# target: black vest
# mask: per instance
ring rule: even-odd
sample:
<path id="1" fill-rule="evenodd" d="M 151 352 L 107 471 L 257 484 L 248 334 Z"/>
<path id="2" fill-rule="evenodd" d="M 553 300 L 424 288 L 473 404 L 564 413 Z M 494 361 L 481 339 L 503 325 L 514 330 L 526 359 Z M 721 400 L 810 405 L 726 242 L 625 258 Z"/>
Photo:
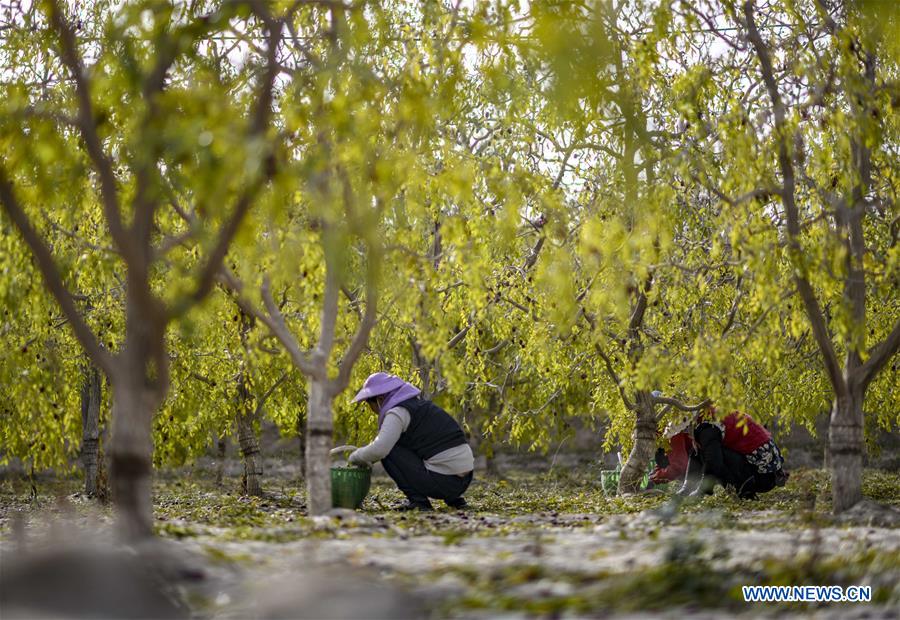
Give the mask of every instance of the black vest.
<path id="1" fill-rule="evenodd" d="M 402 402 L 395 406 L 403 407 L 410 413 L 410 422 L 406 430 L 401 435 L 397 444 L 411 450 L 420 458 L 425 460 L 445 450 L 462 445 L 467 443 L 464 433 L 458 423 L 445 411 L 430 401 L 416 397 Z"/>

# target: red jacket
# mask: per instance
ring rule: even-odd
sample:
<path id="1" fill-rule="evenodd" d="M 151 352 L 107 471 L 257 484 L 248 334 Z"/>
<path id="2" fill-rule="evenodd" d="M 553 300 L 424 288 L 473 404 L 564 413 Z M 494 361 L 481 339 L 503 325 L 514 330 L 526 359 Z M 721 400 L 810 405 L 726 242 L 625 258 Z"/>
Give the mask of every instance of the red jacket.
<path id="1" fill-rule="evenodd" d="M 721 421 L 724 428 L 723 446 L 741 454 L 749 454 L 770 440 L 771 436 L 768 430 L 753 420 L 749 415 L 738 412 L 732 412 Z"/>
<path id="2" fill-rule="evenodd" d="M 748 415 L 738 412 L 732 412 L 720 422 L 714 421 L 713 423 L 723 429 L 723 446 L 741 454 L 749 454 L 770 440 L 771 436 L 768 430 L 756 422 Z M 682 479 L 688 467 L 690 453 L 695 449 L 692 434 L 681 432 L 673 436 L 670 441 L 670 451 L 666 453 L 670 464 L 665 468 L 657 468 L 652 472 L 651 477 L 655 482 L 661 482 Z"/>
<path id="3" fill-rule="evenodd" d="M 693 447 L 693 441 L 689 434 L 685 432 L 681 432 L 674 435 L 670 440 L 670 449 L 667 453 L 669 464 L 666 468 L 656 468 L 651 475 L 652 479 L 656 482 L 660 482 L 678 480 L 683 478 L 687 469 L 689 461 L 689 454 Z"/>

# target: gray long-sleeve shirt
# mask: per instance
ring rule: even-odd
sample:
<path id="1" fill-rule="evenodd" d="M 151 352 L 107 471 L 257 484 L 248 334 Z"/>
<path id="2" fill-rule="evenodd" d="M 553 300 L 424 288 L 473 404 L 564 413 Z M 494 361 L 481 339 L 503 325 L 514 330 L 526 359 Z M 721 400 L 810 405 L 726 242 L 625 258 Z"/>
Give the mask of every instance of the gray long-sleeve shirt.
<path id="1" fill-rule="evenodd" d="M 369 444 L 355 451 L 351 456 L 354 461 L 358 459 L 370 464 L 380 460 L 389 454 L 399 439 L 402 433 L 408 428 L 410 421 L 410 414 L 408 410 L 399 406 L 391 409 L 386 413 L 384 421 L 375 439 Z M 442 474 L 451 475 L 466 474 L 474 469 L 474 456 L 469 444 L 463 444 L 438 453 L 423 462 L 427 470 Z"/>

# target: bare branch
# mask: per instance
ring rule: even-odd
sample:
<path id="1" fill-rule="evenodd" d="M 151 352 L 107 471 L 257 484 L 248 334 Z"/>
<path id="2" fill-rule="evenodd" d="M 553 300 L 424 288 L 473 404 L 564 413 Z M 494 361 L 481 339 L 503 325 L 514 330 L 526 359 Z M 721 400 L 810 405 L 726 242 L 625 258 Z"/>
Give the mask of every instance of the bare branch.
<path id="1" fill-rule="evenodd" d="M 712 183 L 705 183 L 695 174 L 691 174 L 694 181 L 710 190 L 714 195 L 724 202 L 731 206 L 739 206 L 744 204 L 753 200 L 760 200 L 767 203 L 773 196 L 781 196 L 783 189 L 775 187 L 768 187 L 756 188 L 745 193 L 737 197 L 728 196 Z"/>
<path id="2" fill-rule="evenodd" d="M 205 384 L 210 387 L 217 387 L 217 383 L 205 376 L 195 371 L 191 371 L 189 376 Z"/>
<path id="3" fill-rule="evenodd" d="M 160 258 L 164 256 L 169 252 L 179 246 L 187 246 L 187 242 L 195 235 L 195 230 L 188 229 L 179 233 L 168 235 L 162 239 L 156 250 L 154 258 Z"/>
<path id="4" fill-rule="evenodd" d="M 743 280 L 743 274 L 739 275 L 735 286 L 738 290 L 729 313 L 727 320 L 720 334 L 720 337 L 724 337 L 731 328 L 733 326 L 741 300 L 743 296 L 743 289 L 741 289 L 741 284 Z"/>
<path id="5" fill-rule="evenodd" d="M 528 271 L 534 266 L 538 258 L 546 238 L 545 236 L 541 236 L 530 251 L 523 265 L 522 271 Z"/>
<path id="6" fill-rule="evenodd" d="M 312 354 L 313 362 L 324 370 L 334 345 L 335 332 L 338 309 L 338 302 L 339 286 L 334 264 L 326 259 L 326 270 L 325 287 L 321 314 L 319 338 L 315 349 Z"/>
<path id="7" fill-rule="evenodd" d="M 341 291 L 350 303 L 351 307 L 361 320 L 363 317 L 363 310 L 360 309 L 361 302 L 358 295 L 353 291 L 352 291 L 345 285 L 341 285 Z"/>
<path id="8" fill-rule="evenodd" d="M 469 323 L 450 339 L 447 344 L 445 348 L 449 350 L 452 349 L 459 344 L 460 341 L 462 341 L 470 329 L 472 325 L 471 318 Z"/>
<path id="9" fill-rule="evenodd" d="M 288 351 L 295 364 L 302 372 L 311 376 L 318 374 L 318 370 L 310 358 L 311 356 L 300 349 L 299 344 L 293 334 L 287 327 L 286 322 L 279 307 L 275 303 L 270 290 L 271 284 L 267 274 L 263 279 L 263 283 L 261 287 L 261 294 L 270 320 L 264 323 Z"/>
<path id="10" fill-rule="evenodd" d="M 504 339 L 494 346 L 487 349 L 482 352 L 482 354 L 487 355 L 491 355 L 498 352 L 502 349 L 509 344 L 509 341 Z"/>
<path id="11" fill-rule="evenodd" d="M 629 335 L 629 339 L 636 343 L 638 334 L 639 329 L 642 325 L 648 302 L 647 294 L 651 290 L 653 279 L 653 272 L 651 271 L 644 282 L 640 291 L 633 310 L 629 320 L 627 331 Z"/>

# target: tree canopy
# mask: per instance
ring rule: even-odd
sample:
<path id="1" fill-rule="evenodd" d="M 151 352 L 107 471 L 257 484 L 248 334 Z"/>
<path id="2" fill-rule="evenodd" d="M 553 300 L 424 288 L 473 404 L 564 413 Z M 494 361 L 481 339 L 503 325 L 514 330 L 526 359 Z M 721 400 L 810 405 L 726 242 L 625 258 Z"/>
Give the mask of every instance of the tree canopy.
<path id="1" fill-rule="evenodd" d="M 378 369 L 408 377 L 458 416 L 486 450 L 503 442 L 543 451 L 570 435 L 574 418 L 606 427 L 605 446 L 629 454 L 632 468 L 643 468 L 666 418 L 713 401 L 721 411 L 744 409 L 761 421 L 808 427 L 830 410 L 831 447 L 849 472 L 861 461 L 866 433 L 900 426 L 896 352 L 900 344 L 900 212 L 897 200 L 900 13 L 893 5 L 816 0 L 764 2 L 396 2 L 2 3 L 0 41 L 0 163 L 2 321 L 0 459 L 20 458 L 36 469 L 70 467 L 80 448 L 83 369 L 92 364 L 104 372 L 112 390 L 102 418 L 112 420 L 113 477 L 140 471 L 146 461 L 160 466 L 193 459 L 247 416 L 264 415 L 286 433 L 363 442 L 376 428 L 369 411 L 351 406 L 344 390 Z M 839 510 L 860 497 L 859 473 L 834 486 Z"/>

